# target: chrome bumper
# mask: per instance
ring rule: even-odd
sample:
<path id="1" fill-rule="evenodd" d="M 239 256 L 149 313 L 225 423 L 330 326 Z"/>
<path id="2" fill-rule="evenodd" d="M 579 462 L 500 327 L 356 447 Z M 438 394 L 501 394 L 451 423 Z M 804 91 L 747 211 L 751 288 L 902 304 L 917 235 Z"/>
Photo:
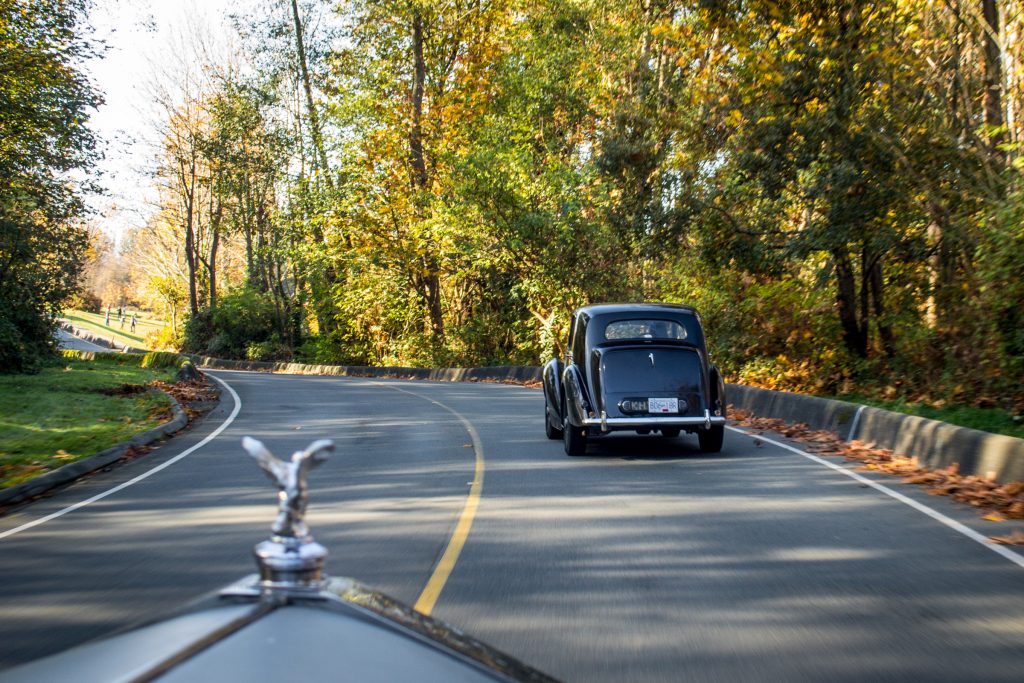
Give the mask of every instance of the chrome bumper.
<path id="1" fill-rule="evenodd" d="M 656 416 L 630 417 L 620 418 L 608 418 L 603 410 L 600 418 L 590 417 L 584 419 L 583 426 L 590 427 L 600 427 L 601 431 L 606 432 L 613 428 L 648 428 L 655 429 L 663 427 L 688 427 L 699 426 L 708 429 L 713 425 L 726 425 L 726 417 L 711 415 L 709 410 L 705 410 L 704 417 Z"/>

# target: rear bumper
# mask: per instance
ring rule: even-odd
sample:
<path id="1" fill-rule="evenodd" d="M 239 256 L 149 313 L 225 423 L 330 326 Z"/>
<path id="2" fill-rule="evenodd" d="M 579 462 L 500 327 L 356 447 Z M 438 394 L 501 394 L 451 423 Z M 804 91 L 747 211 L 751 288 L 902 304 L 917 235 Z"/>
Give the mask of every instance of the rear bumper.
<path id="1" fill-rule="evenodd" d="M 618 429 L 629 429 L 688 428 L 701 427 L 708 429 L 714 425 L 726 425 L 726 417 L 711 415 L 707 409 L 703 417 L 655 416 L 608 418 L 604 413 L 600 418 L 592 417 L 583 418 L 583 426 L 590 427 L 598 427 L 602 432 L 606 432 Z"/>

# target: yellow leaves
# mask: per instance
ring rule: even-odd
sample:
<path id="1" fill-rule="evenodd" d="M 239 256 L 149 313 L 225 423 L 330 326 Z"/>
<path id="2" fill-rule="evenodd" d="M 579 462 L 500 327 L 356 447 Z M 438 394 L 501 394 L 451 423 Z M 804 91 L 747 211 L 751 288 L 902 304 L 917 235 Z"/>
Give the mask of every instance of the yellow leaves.
<path id="1" fill-rule="evenodd" d="M 737 109 L 732 109 L 726 117 L 725 123 L 731 127 L 738 128 L 745 121 L 743 113 Z"/>

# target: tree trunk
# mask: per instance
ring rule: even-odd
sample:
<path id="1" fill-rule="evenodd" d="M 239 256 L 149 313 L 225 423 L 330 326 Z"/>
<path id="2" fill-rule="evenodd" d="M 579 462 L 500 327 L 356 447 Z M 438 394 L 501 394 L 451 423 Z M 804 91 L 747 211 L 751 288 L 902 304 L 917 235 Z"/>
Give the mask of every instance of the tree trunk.
<path id="1" fill-rule="evenodd" d="M 848 254 L 840 249 L 832 250 L 837 286 L 837 300 L 838 312 L 843 331 L 843 338 L 844 344 L 849 351 L 862 358 L 867 356 L 867 340 L 858 320 L 857 309 L 857 291 L 855 273 Z"/>
<path id="2" fill-rule="evenodd" d="M 412 116 L 409 137 L 409 145 L 411 172 L 411 185 L 415 194 L 414 201 L 417 208 L 417 219 L 421 219 L 425 197 L 429 184 L 422 138 L 422 122 L 426 67 L 424 57 L 423 21 L 421 13 L 416 9 L 412 19 L 413 80 L 411 96 Z M 415 278 L 427 309 L 430 329 L 436 340 L 442 340 L 444 335 L 444 325 L 440 286 L 439 267 L 436 256 L 433 252 L 429 251 L 420 261 L 421 274 Z"/>
<path id="3" fill-rule="evenodd" d="M 1000 130 L 1004 123 L 1002 103 L 1002 57 L 999 43 L 1000 23 L 998 0 L 982 0 L 982 11 L 985 25 L 983 26 L 984 86 L 983 102 L 986 125 Z M 989 149 L 992 156 L 1001 169 L 1006 161 L 1006 153 L 998 147 L 1007 141 L 1005 131 L 999 130 L 988 135 Z"/>
<path id="4" fill-rule="evenodd" d="M 223 207 L 222 203 L 218 201 L 216 210 L 212 219 L 211 236 L 207 266 L 209 281 L 209 307 L 212 311 L 216 306 L 217 290 L 217 268 L 216 261 L 219 247 L 220 229 L 220 225 L 222 217 Z"/>
<path id="5" fill-rule="evenodd" d="M 885 318 L 884 293 L 884 282 L 881 258 L 876 258 L 870 268 L 869 282 L 875 318 L 884 353 L 890 359 L 895 356 L 895 340 L 892 328 Z"/>
<path id="6" fill-rule="evenodd" d="M 422 16 L 418 10 L 413 14 L 413 81 L 411 97 L 412 107 L 412 121 L 409 135 L 410 159 L 412 170 L 411 184 L 414 190 L 422 192 L 426 189 L 428 182 L 422 139 L 422 115 L 425 81 L 425 64 L 423 50 L 423 35 Z"/>
<path id="7" fill-rule="evenodd" d="M 329 169 L 319 121 L 318 113 L 314 102 L 303 35 L 303 28 L 296 0 L 292 0 L 291 4 L 295 31 L 297 58 L 299 64 L 303 88 L 305 93 L 311 136 L 314 147 L 314 152 L 322 175 L 329 188 L 333 189 L 333 183 Z"/>
<path id="8" fill-rule="evenodd" d="M 185 254 L 189 284 L 189 298 L 190 312 L 192 316 L 198 315 L 199 311 L 197 284 L 197 271 L 196 244 L 194 224 L 195 169 L 195 161 L 193 157 L 190 169 L 190 173 L 186 176 L 185 169 L 185 160 L 180 161 L 182 181 L 185 188 L 184 206 L 185 212 Z M 185 178 L 189 178 L 186 185 Z"/>

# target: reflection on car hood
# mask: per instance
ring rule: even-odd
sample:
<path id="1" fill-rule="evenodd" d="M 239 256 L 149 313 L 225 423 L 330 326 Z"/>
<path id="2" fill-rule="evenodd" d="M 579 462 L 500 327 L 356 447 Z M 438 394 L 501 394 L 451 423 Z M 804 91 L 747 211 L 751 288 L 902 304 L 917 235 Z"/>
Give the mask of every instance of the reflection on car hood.
<path id="1" fill-rule="evenodd" d="M 204 681 L 289 681 L 310 680 L 479 682 L 484 681 L 551 681 L 555 680 L 433 618 L 427 617 L 396 601 L 347 579 L 331 579 L 323 591 L 279 601 L 269 600 L 258 589 L 258 578 L 255 574 L 173 616 L 0 674 L 3 683 L 73 680 L 79 683 L 157 680 L 170 683 Z"/>

